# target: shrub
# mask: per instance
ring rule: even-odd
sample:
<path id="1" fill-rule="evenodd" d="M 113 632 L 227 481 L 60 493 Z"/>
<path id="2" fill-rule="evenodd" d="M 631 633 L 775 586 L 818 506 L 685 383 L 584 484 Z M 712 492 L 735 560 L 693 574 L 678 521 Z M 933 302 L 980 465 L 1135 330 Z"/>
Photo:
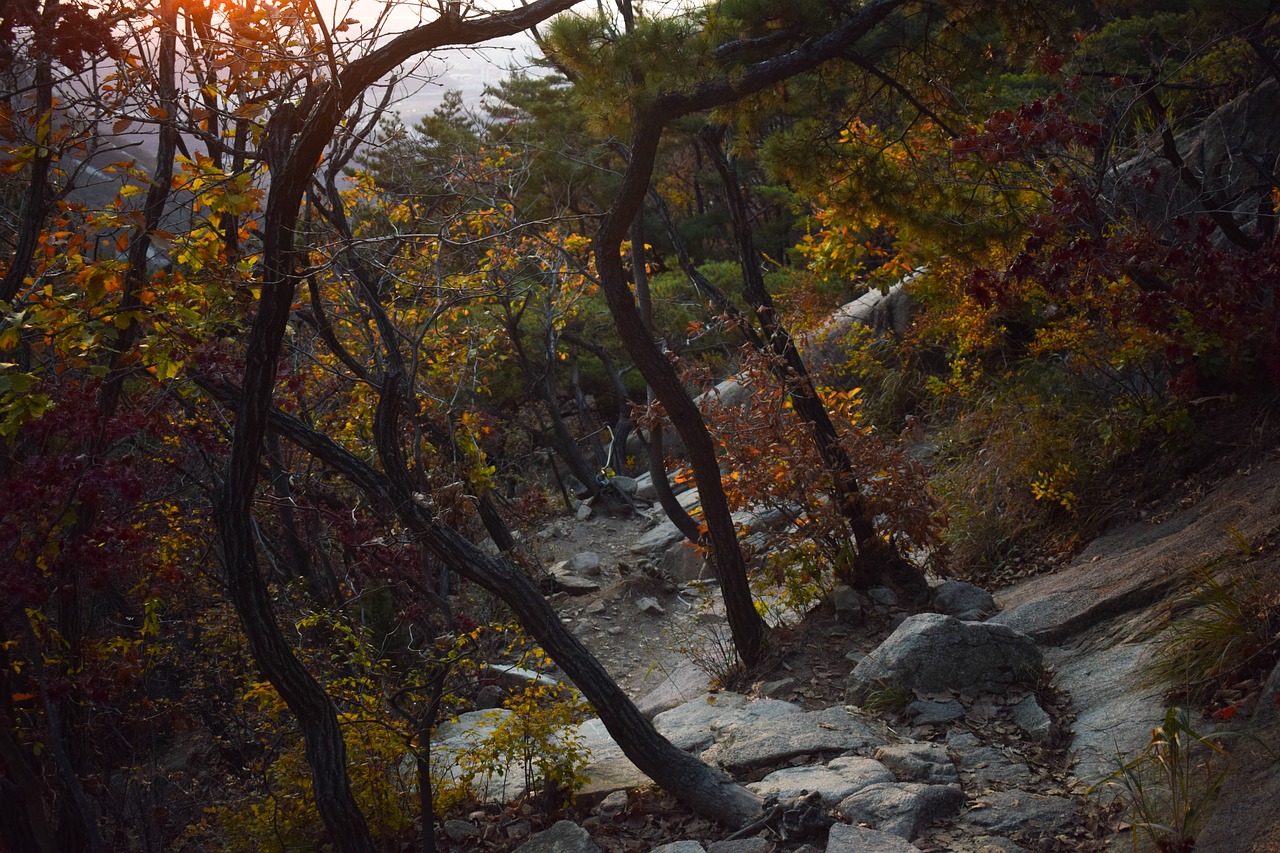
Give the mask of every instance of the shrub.
<path id="1" fill-rule="evenodd" d="M 1274 663 L 1280 650 L 1280 588 L 1274 578 L 1247 569 L 1232 578 L 1211 566 L 1194 573 L 1192 589 L 1169 606 L 1149 676 L 1149 684 L 1165 688 L 1175 700 L 1201 705 L 1210 704 L 1226 689 L 1252 677 L 1263 675 Z"/>

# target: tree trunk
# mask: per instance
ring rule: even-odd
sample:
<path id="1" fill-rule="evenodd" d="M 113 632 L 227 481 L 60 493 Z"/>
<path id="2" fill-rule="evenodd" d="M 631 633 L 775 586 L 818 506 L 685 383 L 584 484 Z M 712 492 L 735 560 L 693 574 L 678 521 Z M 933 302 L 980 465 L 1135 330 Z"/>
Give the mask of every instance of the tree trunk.
<path id="1" fill-rule="evenodd" d="M 437 521 L 412 495 L 413 483 L 395 433 L 401 407 L 399 385 L 389 377 L 375 417 L 375 436 L 382 472 L 376 469 L 298 419 L 273 407 L 269 412 L 272 427 L 308 453 L 333 468 L 366 496 L 375 510 L 385 518 L 396 516 L 427 550 L 458 573 L 505 601 L 524 627 L 591 702 L 605 726 L 626 755 L 656 783 L 699 812 L 730 825 L 740 825 L 758 814 L 760 799 L 693 756 L 676 748 L 656 731 L 598 661 L 564 625 L 532 580 L 507 558 L 490 556 L 456 531 Z M 238 408 L 241 398 L 234 388 L 203 378 L 199 384 L 222 402 Z"/>
<path id="2" fill-rule="evenodd" d="M 805 362 L 777 311 L 766 287 L 754 241 L 745 195 L 739 184 L 735 170 L 721 148 L 723 129 L 707 126 L 700 136 L 721 177 L 724 186 L 743 276 L 743 293 L 762 330 L 763 340 L 753 337 L 754 346 L 764 345 L 783 362 L 773 371 L 787 389 L 794 411 L 808 427 L 824 466 L 831 475 L 835 501 L 853 537 L 857 550 L 857 558 L 850 581 L 853 586 L 864 589 L 884 584 L 891 586 L 910 599 L 927 594 L 928 588 L 922 573 L 903 558 L 892 543 L 884 541 L 875 530 L 871 509 L 861 492 L 852 462 L 825 405 L 812 381 Z"/>

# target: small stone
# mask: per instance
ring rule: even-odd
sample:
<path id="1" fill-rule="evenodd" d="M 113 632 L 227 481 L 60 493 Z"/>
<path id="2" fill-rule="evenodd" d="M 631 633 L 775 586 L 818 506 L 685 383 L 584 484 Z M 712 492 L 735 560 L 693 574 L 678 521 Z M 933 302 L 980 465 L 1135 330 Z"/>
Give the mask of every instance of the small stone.
<path id="1" fill-rule="evenodd" d="M 623 493 L 634 497 L 638 495 L 640 485 L 637 479 L 623 475 L 617 475 L 609 479 L 609 484 L 617 488 Z"/>
<path id="2" fill-rule="evenodd" d="M 569 573 L 555 573 L 553 576 L 558 589 L 562 590 L 572 595 L 583 595 L 599 591 L 601 586 L 595 581 Z"/>
<path id="3" fill-rule="evenodd" d="M 993 834 L 1028 834 L 1040 837 L 1052 837 L 1072 826 L 1074 822 L 1075 802 L 1065 797 L 1039 795 L 1016 789 L 1000 792 L 989 792 L 981 795 L 963 817 L 962 823 L 983 829 Z"/>
<path id="4" fill-rule="evenodd" d="M 781 694 L 794 688 L 797 682 L 795 678 L 789 677 L 774 681 L 763 683 L 758 688 L 760 694 L 769 697 L 777 697 Z"/>
<path id="5" fill-rule="evenodd" d="M 628 803 L 628 797 L 627 792 L 623 790 L 613 792 L 606 796 L 596 808 L 597 813 L 604 816 L 611 817 L 618 814 L 625 809 Z"/>
<path id="6" fill-rule="evenodd" d="M 832 593 L 832 602 L 838 618 L 844 621 L 855 621 L 860 619 L 868 603 L 866 599 L 851 587 L 842 584 L 835 587 Z"/>
<path id="7" fill-rule="evenodd" d="M 576 518 L 580 521 L 584 521 L 590 519 L 593 513 L 593 509 L 591 505 L 588 501 L 582 501 L 578 503 L 575 512 Z"/>
<path id="8" fill-rule="evenodd" d="M 664 614 L 665 610 L 655 597 L 645 596 L 637 599 L 635 603 L 637 608 L 642 612 L 650 615 L 659 616 Z"/>
<path id="9" fill-rule="evenodd" d="M 606 604 L 600 600 L 595 600 L 586 606 L 585 611 L 587 614 L 594 615 L 599 615 L 605 613 L 607 609 Z"/>
<path id="10" fill-rule="evenodd" d="M 950 580 L 935 588 L 931 593 L 932 605 L 939 612 L 957 617 L 967 621 L 976 621 L 996 613 L 998 609 L 994 600 L 990 593 L 972 584 L 960 581 Z M 977 615 L 971 620 L 971 615 Z"/>
<path id="11" fill-rule="evenodd" d="M 599 576 L 602 572 L 600 556 L 592 551 L 577 553 L 569 561 L 569 569 L 573 574 L 592 576 Z"/>
<path id="12" fill-rule="evenodd" d="M 850 679 L 852 700 L 859 701 L 882 684 L 895 682 L 904 688 L 926 693 L 943 693 L 954 690 L 974 694 L 985 691 L 1001 694 L 1016 683 L 1034 683 L 1043 671 L 1042 654 L 1031 638 L 1002 625 L 962 621 L 942 614 L 925 613 L 911 616 L 855 668 Z"/>
<path id="13" fill-rule="evenodd" d="M 825 808 L 831 808 L 863 788 L 876 784 L 894 781 L 894 775 L 881 762 L 867 758 L 846 756 L 833 759 L 828 765 L 804 765 L 780 769 L 771 773 L 758 782 L 748 784 L 748 788 L 763 798 L 773 797 L 782 800 L 794 799 L 808 793 L 816 796 Z"/>
<path id="14" fill-rule="evenodd" d="M 621 635 L 625 631 L 621 626 L 611 626 L 607 629 L 607 633 L 612 636 L 617 636 Z"/>
<path id="15" fill-rule="evenodd" d="M 885 607 L 897 607 L 899 603 L 897 596 L 893 591 L 886 587 L 875 587 L 868 590 L 866 594 L 869 599 L 876 604 Z"/>
<path id="16" fill-rule="evenodd" d="M 923 828 L 936 820 L 947 817 L 959 810 L 964 803 L 965 797 L 959 785 L 933 785 L 913 783 L 885 783 L 868 786 L 839 803 L 837 811 L 840 816 L 853 823 L 865 823 L 909 841 L 915 839 Z"/>
<path id="17" fill-rule="evenodd" d="M 1054 728 L 1051 718 L 1039 705 L 1034 695 L 1029 695 L 1021 701 L 1012 707 L 1013 722 L 1037 743 L 1044 744 L 1051 740 L 1054 734 Z"/>
<path id="18" fill-rule="evenodd" d="M 468 838 L 480 836 L 480 831 L 478 827 L 472 823 L 468 821 L 457 819 L 445 820 L 442 827 L 447 837 L 456 842 L 460 842 Z"/>
<path id="19" fill-rule="evenodd" d="M 506 697 L 506 692 L 498 685 L 491 684 L 483 687 L 477 692 L 475 703 L 478 709 L 490 709 L 502 707 L 503 702 Z"/>

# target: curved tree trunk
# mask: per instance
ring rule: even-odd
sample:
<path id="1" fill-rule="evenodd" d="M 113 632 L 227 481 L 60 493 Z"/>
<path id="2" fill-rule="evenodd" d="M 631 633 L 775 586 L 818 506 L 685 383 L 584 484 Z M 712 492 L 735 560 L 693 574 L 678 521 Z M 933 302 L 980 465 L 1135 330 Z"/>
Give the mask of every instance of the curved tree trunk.
<path id="1" fill-rule="evenodd" d="M 414 484 L 397 437 L 403 389 L 395 376 L 388 376 L 375 418 L 375 438 L 382 472 L 296 418 L 275 408 L 269 409 L 270 427 L 343 476 L 364 494 L 383 518 L 397 517 L 424 547 L 459 574 L 503 600 L 515 613 L 523 628 L 534 637 L 592 704 L 612 737 L 631 761 L 658 784 L 698 812 L 735 827 L 758 815 L 760 799 L 690 754 L 677 749 L 651 725 L 588 649 L 565 627 L 532 580 L 508 559 L 489 555 L 453 529 L 437 521 L 413 494 Z M 234 388 L 201 378 L 198 383 L 215 398 L 237 409 L 242 396 Z"/>

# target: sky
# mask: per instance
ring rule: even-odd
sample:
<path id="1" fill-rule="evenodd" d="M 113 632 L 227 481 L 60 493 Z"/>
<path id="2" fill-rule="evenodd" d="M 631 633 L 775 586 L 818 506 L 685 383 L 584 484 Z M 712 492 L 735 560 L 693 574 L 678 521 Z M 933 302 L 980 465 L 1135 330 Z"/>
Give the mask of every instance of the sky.
<path id="1" fill-rule="evenodd" d="M 439 104 L 446 90 L 460 89 L 468 106 L 477 109 L 485 86 L 494 84 L 507 76 L 509 67 L 529 68 L 529 56 L 538 51 L 529 34 L 522 33 L 489 43 L 483 48 L 454 49 L 438 52 L 425 62 L 415 81 L 405 87 L 405 97 L 396 108 L 409 125 Z M 432 5 L 395 0 L 385 30 L 392 34 L 398 34 L 422 22 L 433 20 L 437 15 Z M 373 23 L 384 6 L 384 0 L 353 0 L 350 15 L 366 25 Z M 334 0 L 319 0 L 322 9 L 337 18 L 346 1 L 335 5 Z M 498 9 L 516 6 L 515 0 L 498 0 L 483 4 L 485 8 Z"/>

